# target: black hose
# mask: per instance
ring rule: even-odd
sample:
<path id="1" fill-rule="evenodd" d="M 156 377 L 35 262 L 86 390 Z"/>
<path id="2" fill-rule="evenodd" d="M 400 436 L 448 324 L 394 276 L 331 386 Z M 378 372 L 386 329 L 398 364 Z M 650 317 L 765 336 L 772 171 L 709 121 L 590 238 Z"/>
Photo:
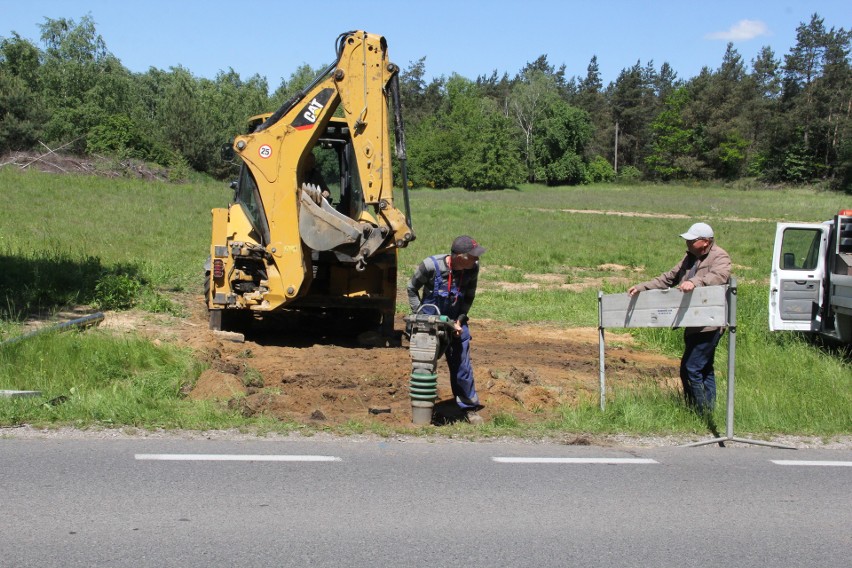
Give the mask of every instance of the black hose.
<path id="1" fill-rule="evenodd" d="M 339 35 L 336 41 L 336 57 L 335 61 L 319 74 L 311 83 L 298 93 L 284 103 L 262 124 L 254 132 L 260 132 L 274 125 L 301 100 L 320 82 L 333 71 L 339 63 L 344 45 L 345 39 L 355 32 L 350 31 Z"/>

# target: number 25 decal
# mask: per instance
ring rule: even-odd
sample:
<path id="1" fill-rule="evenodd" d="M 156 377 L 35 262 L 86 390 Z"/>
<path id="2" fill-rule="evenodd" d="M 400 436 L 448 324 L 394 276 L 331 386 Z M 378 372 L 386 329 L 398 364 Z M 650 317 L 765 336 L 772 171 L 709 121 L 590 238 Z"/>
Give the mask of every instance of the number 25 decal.
<path id="1" fill-rule="evenodd" d="M 272 153 L 272 149 L 271 146 L 264 144 L 259 149 L 259 155 L 260 157 L 265 159 L 271 157 Z"/>

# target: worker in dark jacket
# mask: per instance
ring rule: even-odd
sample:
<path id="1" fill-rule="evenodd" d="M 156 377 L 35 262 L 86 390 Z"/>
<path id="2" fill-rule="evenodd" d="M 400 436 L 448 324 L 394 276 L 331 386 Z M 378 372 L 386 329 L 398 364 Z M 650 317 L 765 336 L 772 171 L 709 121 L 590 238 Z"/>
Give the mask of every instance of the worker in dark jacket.
<path id="1" fill-rule="evenodd" d="M 482 423 L 482 418 L 476 413 L 480 405 L 474 382 L 474 375 L 469 353 L 471 337 L 468 326 L 468 314 L 475 298 L 479 269 L 479 258 L 486 250 L 469 236 L 459 236 L 453 241 L 450 254 L 430 256 L 420 263 L 407 285 L 408 298 L 412 312 L 438 314 L 446 316 L 455 323 L 455 335 L 451 338 L 445 353 L 450 375 L 450 382 L 457 405 L 463 410 L 468 421 L 472 423 Z"/>
<path id="2" fill-rule="evenodd" d="M 627 293 L 632 297 L 644 290 L 672 288 L 676 286 L 683 292 L 687 293 L 699 286 L 724 285 L 729 281 L 731 270 L 731 260 L 727 252 L 715 244 L 714 232 L 707 223 L 694 223 L 686 233 L 680 235 L 686 242 L 688 250 L 683 259 L 667 272 L 650 281 L 632 286 Z M 715 351 L 723 331 L 721 327 L 709 327 L 699 328 L 691 327 L 684 330 L 685 349 L 681 362 L 680 371 L 686 403 L 702 414 L 710 413 L 715 405 L 716 391 L 714 368 Z"/>

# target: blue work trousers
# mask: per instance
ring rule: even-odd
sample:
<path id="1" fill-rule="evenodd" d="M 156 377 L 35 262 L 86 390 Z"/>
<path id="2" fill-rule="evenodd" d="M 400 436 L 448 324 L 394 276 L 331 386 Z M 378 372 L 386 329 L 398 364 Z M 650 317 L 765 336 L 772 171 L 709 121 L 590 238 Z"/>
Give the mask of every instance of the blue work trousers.
<path id="1" fill-rule="evenodd" d="M 469 350 L 471 337 L 468 326 L 464 323 L 460 336 L 451 338 L 445 353 L 449 370 L 452 392 L 459 407 L 463 409 L 472 409 L 480 406 L 474 383 L 474 375 Z"/>
<path id="2" fill-rule="evenodd" d="M 715 351 L 722 334 L 722 329 L 712 331 L 684 334 L 685 350 L 681 361 L 680 374 L 687 404 L 701 414 L 711 413 L 715 405 L 716 391 L 714 368 Z"/>

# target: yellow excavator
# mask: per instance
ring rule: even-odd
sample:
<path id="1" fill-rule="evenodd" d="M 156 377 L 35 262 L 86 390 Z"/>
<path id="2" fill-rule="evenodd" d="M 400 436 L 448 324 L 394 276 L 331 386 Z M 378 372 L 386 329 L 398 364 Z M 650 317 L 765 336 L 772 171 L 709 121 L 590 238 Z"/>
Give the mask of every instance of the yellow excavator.
<path id="1" fill-rule="evenodd" d="M 386 38 L 363 31 L 341 33 L 336 42 L 336 61 L 323 71 L 311 84 L 272 113 L 250 118 L 248 134 L 237 136 L 227 150 L 243 161 L 232 204 L 212 210 L 210 257 L 205 267 L 205 292 L 211 330 L 244 330 L 247 323 L 261 316 L 278 313 L 322 316 L 335 322 L 356 321 L 362 330 L 372 329 L 393 335 L 397 280 L 397 251 L 414 240 L 407 187 L 405 146 L 399 90 L 398 67 L 389 61 Z M 391 121 L 397 158 L 401 169 L 404 212 L 394 202 L 391 149 Z M 318 181 L 314 167 L 315 161 L 333 174 Z"/>

